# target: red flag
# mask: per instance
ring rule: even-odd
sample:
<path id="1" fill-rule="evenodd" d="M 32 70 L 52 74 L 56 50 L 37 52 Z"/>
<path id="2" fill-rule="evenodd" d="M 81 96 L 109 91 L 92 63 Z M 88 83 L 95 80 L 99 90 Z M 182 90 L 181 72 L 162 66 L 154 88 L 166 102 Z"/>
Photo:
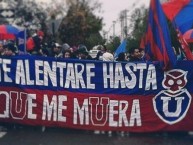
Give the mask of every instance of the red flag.
<path id="1" fill-rule="evenodd" d="M 188 61 L 189 60 L 193 60 L 193 56 L 192 52 L 191 52 L 188 44 L 184 38 L 183 37 L 180 31 L 177 29 L 176 32 L 177 30 L 177 35 L 182 48 L 182 50 L 184 53 Z"/>

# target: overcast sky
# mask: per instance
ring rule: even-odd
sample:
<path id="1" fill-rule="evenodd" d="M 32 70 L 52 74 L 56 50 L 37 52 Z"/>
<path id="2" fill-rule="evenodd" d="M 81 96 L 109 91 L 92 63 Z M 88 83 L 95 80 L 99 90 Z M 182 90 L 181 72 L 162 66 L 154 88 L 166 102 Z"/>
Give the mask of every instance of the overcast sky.
<path id="1" fill-rule="evenodd" d="M 109 29 L 113 29 L 112 28 L 113 21 L 117 21 L 116 25 L 120 25 L 117 20 L 118 20 L 119 16 L 119 15 L 121 11 L 126 9 L 130 11 L 129 13 L 128 11 L 128 15 L 129 15 L 131 11 L 138 7 L 142 6 L 144 4 L 147 8 L 149 5 L 150 0 L 98 0 L 101 4 L 102 2 L 102 8 L 103 12 L 101 16 L 103 17 L 103 20 L 106 25 L 104 26 L 104 30 L 109 31 Z"/>
<path id="2" fill-rule="evenodd" d="M 149 6 L 149 4 L 150 0 L 98 0 L 102 5 L 101 10 L 102 8 L 103 13 L 99 13 L 101 14 L 99 16 L 103 17 L 103 23 L 105 24 L 103 28 L 104 31 L 109 31 L 109 33 L 112 33 L 112 29 L 113 21 L 115 21 L 117 22 L 115 26 L 116 28 L 116 33 L 121 33 L 117 31 L 120 31 L 120 24 L 118 20 L 120 13 L 123 10 L 129 10 L 127 15 L 129 16 L 130 12 L 136 8 L 141 6 L 144 5 L 147 7 Z M 35 0 L 38 1 L 40 1 L 47 2 L 51 0 Z M 59 1 L 61 0 L 58 0 Z"/>

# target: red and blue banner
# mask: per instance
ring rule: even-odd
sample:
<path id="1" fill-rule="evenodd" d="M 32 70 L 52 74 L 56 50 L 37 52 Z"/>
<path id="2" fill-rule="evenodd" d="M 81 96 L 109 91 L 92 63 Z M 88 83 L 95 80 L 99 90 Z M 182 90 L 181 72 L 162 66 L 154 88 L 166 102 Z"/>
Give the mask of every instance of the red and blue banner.
<path id="1" fill-rule="evenodd" d="M 0 121 L 3 122 L 15 123 L 38 126 L 40 125 L 47 126 L 63 127 L 79 129 L 94 130 L 118 130 L 134 132 L 167 131 L 186 131 L 193 130 L 193 106 L 192 102 L 193 88 L 193 68 L 188 66 L 193 66 L 193 61 L 179 61 L 174 68 L 164 73 L 159 63 L 143 62 L 126 62 L 122 63 L 118 62 L 110 62 L 79 60 L 68 60 L 52 58 L 32 56 L 16 56 L 12 57 L 0 57 Z"/>
<path id="2" fill-rule="evenodd" d="M 176 57 L 173 49 L 171 45 L 171 39 L 169 33 L 168 25 L 164 14 L 161 6 L 159 0 L 151 0 L 150 5 L 148 19 L 147 28 L 146 33 L 144 39 L 145 55 L 147 60 L 164 62 L 163 63 L 163 69 L 165 70 L 174 67 L 176 62 Z"/>
<path id="3" fill-rule="evenodd" d="M 0 25 L 0 40 L 15 39 L 15 37 L 18 33 L 19 31 L 19 29 L 11 25 Z"/>

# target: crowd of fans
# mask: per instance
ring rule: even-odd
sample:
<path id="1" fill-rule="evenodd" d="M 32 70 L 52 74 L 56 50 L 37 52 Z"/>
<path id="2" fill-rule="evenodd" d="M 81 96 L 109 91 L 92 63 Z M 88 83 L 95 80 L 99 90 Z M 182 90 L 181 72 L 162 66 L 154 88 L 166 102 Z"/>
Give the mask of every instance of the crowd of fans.
<path id="1" fill-rule="evenodd" d="M 114 58 L 113 53 L 112 53 L 107 49 L 105 45 L 98 45 L 97 49 L 99 50 L 99 51 L 95 57 L 91 57 L 87 48 L 85 45 L 81 44 L 76 47 L 74 46 L 72 47 L 68 45 L 70 44 L 64 43 L 65 44 L 60 44 L 56 42 L 52 42 L 49 46 L 47 43 L 43 42 L 44 33 L 42 31 L 38 31 L 37 33 L 27 39 L 26 46 L 26 52 L 20 52 L 16 44 L 13 40 L 0 41 L 0 55 L 3 56 L 11 56 L 24 54 L 31 55 L 35 55 L 47 57 L 47 56 L 51 57 L 69 59 L 76 59 L 91 60 L 112 61 L 142 61 L 142 60 L 144 53 L 143 49 L 135 48 L 130 49 L 129 54 L 124 52 L 120 53 L 117 58 Z"/>

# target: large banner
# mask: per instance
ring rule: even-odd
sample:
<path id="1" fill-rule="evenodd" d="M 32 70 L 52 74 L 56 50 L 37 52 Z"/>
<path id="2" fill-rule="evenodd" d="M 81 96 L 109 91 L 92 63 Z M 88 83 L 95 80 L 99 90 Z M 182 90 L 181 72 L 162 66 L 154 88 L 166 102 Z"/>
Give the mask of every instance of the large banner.
<path id="1" fill-rule="evenodd" d="M 159 63 L 149 62 L 145 63 L 141 62 L 136 63 L 130 62 L 124 63 L 114 62 L 91 61 L 69 60 L 30 56 L 17 56 L 8 58 L 0 58 L 0 121 L 3 122 L 17 123 L 31 125 L 38 125 L 64 127 L 91 130 L 118 130 L 134 132 L 165 131 L 183 131 L 193 130 L 193 106 L 192 102 L 193 86 L 193 61 L 181 61 L 176 64 L 176 68 L 163 73 Z"/>

